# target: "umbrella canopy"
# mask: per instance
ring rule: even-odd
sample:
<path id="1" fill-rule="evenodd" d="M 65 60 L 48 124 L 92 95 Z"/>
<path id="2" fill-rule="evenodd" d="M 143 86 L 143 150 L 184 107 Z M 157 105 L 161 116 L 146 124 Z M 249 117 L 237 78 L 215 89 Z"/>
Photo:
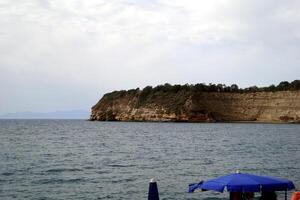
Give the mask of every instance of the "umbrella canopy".
<path id="1" fill-rule="evenodd" d="M 250 192 L 273 191 L 283 191 L 290 190 L 295 188 L 294 183 L 286 179 L 282 179 L 264 176 L 259 176 L 251 174 L 243 173 L 234 173 L 232 174 L 226 175 L 215 179 L 211 179 L 200 184 L 191 184 L 189 192 L 192 192 L 195 188 L 199 188 L 203 190 L 212 190 L 220 192 L 224 192 L 225 187 L 228 192 Z"/>

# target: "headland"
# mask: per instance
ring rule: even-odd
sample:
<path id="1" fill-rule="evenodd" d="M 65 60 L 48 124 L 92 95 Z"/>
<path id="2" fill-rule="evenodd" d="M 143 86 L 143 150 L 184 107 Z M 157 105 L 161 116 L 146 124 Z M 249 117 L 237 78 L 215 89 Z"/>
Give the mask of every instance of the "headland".
<path id="1" fill-rule="evenodd" d="M 290 83 L 285 80 L 276 86 L 272 85 L 268 87 L 259 88 L 255 86 L 243 89 L 239 89 L 237 85 L 226 86 L 222 84 L 217 84 L 175 85 L 165 84 L 154 87 L 148 86 L 143 89 L 136 89 L 117 91 L 105 94 L 96 105 L 92 107 L 90 120 L 95 121 L 134 121 L 187 122 L 255 122 L 278 123 L 300 123 L 300 81 L 296 80 Z"/>

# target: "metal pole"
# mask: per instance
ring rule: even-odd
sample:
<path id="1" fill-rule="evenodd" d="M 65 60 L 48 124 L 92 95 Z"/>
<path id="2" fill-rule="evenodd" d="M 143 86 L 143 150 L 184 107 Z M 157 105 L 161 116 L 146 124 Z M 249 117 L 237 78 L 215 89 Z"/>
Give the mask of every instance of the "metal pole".
<path id="1" fill-rule="evenodd" d="M 287 190 L 285 190 L 285 200 L 287 200 Z"/>

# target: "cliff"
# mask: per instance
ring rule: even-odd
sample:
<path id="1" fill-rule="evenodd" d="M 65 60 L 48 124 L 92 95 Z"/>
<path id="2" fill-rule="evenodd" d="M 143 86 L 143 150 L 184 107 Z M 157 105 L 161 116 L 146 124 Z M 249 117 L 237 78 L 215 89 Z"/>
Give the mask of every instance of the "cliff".
<path id="1" fill-rule="evenodd" d="M 300 91 L 263 91 L 247 92 L 233 91 L 229 92 L 219 91 L 196 91 L 187 89 L 167 90 L 157 90 L 147 88 L 140 90 L 119 91 L 106 94 L 101 99 L 92 109 L 90 120 L 109 121 L 177 121 L 200 122 L 235 121 L 275 122 L 296 123 L 300 123 Z"/>

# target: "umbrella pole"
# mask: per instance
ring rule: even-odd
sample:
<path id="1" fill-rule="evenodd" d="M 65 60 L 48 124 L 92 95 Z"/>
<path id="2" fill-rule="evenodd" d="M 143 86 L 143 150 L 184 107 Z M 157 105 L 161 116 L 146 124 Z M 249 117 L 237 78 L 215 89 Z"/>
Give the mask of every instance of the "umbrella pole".
<path id="1" fill-rule="evenodd" d="M 287 200 L 287 190 L 285 190 L 285 200 Z"/>

